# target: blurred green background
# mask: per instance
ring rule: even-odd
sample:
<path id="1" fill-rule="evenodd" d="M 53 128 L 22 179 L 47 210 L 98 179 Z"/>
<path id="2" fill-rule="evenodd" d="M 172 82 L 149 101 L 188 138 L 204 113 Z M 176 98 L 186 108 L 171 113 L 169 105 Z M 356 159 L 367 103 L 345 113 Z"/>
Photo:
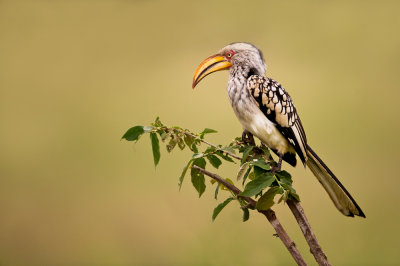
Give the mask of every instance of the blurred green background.
<path id="1" fill-rule="evenodd" d="M 188 151 L 169 154 L 163 148 L 160 166 L 154 169 L 148 136 L 144 136 L 136 145 L 120 140 L 123 133 L 132 125 L 149 125 L 158 114 L 167 125 L 179 125 L 199 132 L 207 126 L 220 132 L 207 138 L 214 143 L 228 143 L 241 133 L 241 128 L 232 111 L 226 93 L 227 71 L 208 76 L 193 92 L 191 82 L 194 70 L 201 61 L 227 44 L 236 41 L 253 42 L 263 51 L 268 67 L 268 75 L 277 80 L 289 91 L 299 111 L 310 144 L 330 166 L 354 196 L 366 214 L 367 219 L 343 217 L 335 208 L 312 174 L 300 167 L 283 166 L 293 174 L 296 188 L 319 241 L 333 265 L 397 265 L 400 258 L 398 240 L 400 236 L 398 153 L 400 147 L 398 102 L 400 78 L 400 3 L 396 1 L 143 1 L 116 0 L 90 1 L 36 1 L 0 0 L 0 265 L 291 265 L 293 261 L 264 217 L 253 212 L 249 221 L 242 224 L 239 207 L 232 203 L 213 224 L 210 216 L 218 202 L 213 199 L 213 188 L 209 187 L 200 200 L 187 177 L 180 193 L 177 186 L 178 176 L 190 155 Z M 309 262 L 313 265 L 313 259 L 294 219 L 286 206 L 281 204 L 274 207 L 281 221 Z M 234 176 L 237 166 L 226 166 L 218 172 L 225 177 Z"/>

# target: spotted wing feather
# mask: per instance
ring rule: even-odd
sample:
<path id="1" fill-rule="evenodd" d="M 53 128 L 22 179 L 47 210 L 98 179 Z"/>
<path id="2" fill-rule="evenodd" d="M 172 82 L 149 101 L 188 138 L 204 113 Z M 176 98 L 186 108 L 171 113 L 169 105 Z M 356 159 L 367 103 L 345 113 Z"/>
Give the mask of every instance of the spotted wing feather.
<path id="1" fill-rule="evenodd" d="M 275 123 L 282 135 L 286 137 L 290 144 L 292 145 L 304 164 L 307 158 L 307 142 L 305 133 L 302 124 L 291 99 L 289 95 L 279 83 L 272 79 L 256 75 L 253 75 L 249 77 L 247 84 L 248 90 L 255 100 L 260 109 L 271 122 Z"/>

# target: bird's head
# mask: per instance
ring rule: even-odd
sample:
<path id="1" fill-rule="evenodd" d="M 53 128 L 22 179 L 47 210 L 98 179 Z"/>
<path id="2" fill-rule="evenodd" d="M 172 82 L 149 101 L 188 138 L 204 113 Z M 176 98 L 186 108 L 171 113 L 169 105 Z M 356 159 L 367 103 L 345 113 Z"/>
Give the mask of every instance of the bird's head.
<path id="1" fill-rule="evenodd" d="M 253 74 L 264 75 L 266 70 L 266 65 L 261 52 L 258 48 L 251 44 L 247 43 L 233 43 L 228 45 L 221 49 L 218 53 L 207 58 L 198 66 L 195 72 L 193 79 L 192 88 L 194 88 L 203 78 L 212 73 L 217 71 L 231 69 L 229 68 L 241 67 L 241 69 L 250 72 L 251 70 Z"/>

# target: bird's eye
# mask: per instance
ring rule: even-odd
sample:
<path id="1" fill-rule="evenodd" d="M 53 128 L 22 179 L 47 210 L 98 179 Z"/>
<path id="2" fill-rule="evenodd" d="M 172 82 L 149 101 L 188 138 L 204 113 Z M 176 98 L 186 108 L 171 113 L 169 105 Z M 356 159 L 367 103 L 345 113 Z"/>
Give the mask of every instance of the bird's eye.
<path id="1" fill-rule="evenodd" d="M 236 53 L 232 50 L 228 50 L 230 51 L 226 51 L 224 55 L 227 60 L 230 61 L 231 59 L 235 54 Z"/>

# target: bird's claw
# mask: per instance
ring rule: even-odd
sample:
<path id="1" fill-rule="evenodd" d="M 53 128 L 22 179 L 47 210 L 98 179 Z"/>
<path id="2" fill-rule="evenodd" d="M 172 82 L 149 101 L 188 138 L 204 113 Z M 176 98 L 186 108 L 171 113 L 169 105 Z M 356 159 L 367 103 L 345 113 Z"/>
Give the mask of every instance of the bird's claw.
<path id="1" fill-rule="evenodd" d="M 271 166 L 271 170 L 270 170 L 272 174 L 276 174 L 275 173 L 280 171 L 281 170 L 281 166 Z"/>
<path id="2" fill-rule="evenodd" d="M 271 166 L 271 173 L 274 174 L 277 172 L 279 172 L 281 170 L 282 162 L 282 157 L 284 156 L 280 155 L 279 158 L 279 160 L 276 166 Z"/>
<path id="3" fill-rule="evenodd" d="M 242 134 L 242 141 L 246 144 L 250 145 L 255 146 L 255 143 L 253 135 L 249 132 L 245 130 L 244 130 Z"/>

